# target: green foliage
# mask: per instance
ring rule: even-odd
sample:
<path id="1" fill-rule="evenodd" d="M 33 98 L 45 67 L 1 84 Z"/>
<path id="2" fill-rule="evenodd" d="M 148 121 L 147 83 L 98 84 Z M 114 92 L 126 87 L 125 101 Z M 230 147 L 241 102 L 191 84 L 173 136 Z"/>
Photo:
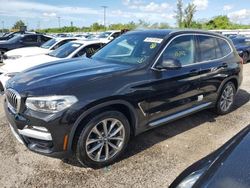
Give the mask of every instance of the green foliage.
<path id="1" fill-rule="evenodd" d="M 190 28 L 192 27 L 193 19 L 194 15 L 196 11 L 196 7 L 193 3 L 189 3 L 185 9 L 184 12 L 184 17 L 183 24 L 185 28 Z"/>
<path id="2" fill-rule="evenodd" d="M 187 28 L 198 27 L 198 26 L 195 21 L 194 23 L 193 17 L 194 19 L 194 15 L 196 12 L 196 7 L 193 3 L 189 3 L 184 9 L 183 5 L 183 1 L 181 0 L 177 0 L 177 8 L 175 12 L 176 15 L 175 16 L 177 23 L 178 27 L 181 28 Z"/>
<path id="3" fill-rule="evenodd" d="M 16 22 L 12 28 L 12 29 L 16 30 L 20 30 L 20 28 L 25 26 L 25 23 L 21 20 L 20 20 Z"/>
<path id="4" fill-rule="evenodd" d="M 183 1 L 181 0 L 177 0 L 177 10 L 175 12 L 176 16 L 175 14 L 175 19 L 176 17 L 178 27 L 181 28 L 183 27 Z"/>

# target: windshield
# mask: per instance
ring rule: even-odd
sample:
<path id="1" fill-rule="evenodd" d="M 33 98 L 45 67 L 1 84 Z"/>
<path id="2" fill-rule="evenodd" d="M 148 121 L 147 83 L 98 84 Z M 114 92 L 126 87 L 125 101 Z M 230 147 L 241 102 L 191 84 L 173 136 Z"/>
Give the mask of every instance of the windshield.
<path id="1" fill-rule="evenodd" d="M 112 33 L 110 32 L 105 32 L 101 33 L 98 37 L 97 35 L 97 38 L 105 38 L 110 37 L 108 36 Z"/>
<path id="2" fill-rule="evenodd" d="M 163 40 L 164 35 L 148 34 L 131 34 L 127 35 L 123 35 L 112 42 L 108 44 L 100 50 L 94 55 L 91 57 L 94 59 L 105 62 L 110 63 L 108 62 L 119 63 L 123 63 L 138 64 L 147 63 L 148 60 L 155 55 L 155 54 L 158 50 Z"/>
<path id="3" fill-rule="evenodd" d="M 71 54 L 77 49 L 83 45 L 83 44 L 78 43 L 74 42 L 70 42 L 68 43 L 67 43 L 63 45 L 55 50 L 49 53 L 48 55 L 59 58 L 65 58 L 69 56 Z"/>
<path id="4" fill-rule="evenodd" d="M 50 39 L 50 40 L 46 42 L 42 45 L 41 44 L 41 48 L 49 49 L 51 47 L 56 43 L 57 43 L 57 40 L 55 39 Z"/>

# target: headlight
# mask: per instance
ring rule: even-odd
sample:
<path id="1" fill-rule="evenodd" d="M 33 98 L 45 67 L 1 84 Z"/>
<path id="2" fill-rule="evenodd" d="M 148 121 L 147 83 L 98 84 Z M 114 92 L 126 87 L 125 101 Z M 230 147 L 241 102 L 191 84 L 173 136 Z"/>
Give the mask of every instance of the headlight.
<path id="1" fill-rule="evenodd" d="M 26 107 L 32 110 L 47 113 L 54 113 L 62 111 L 68 108 L 79 100 L 74 96 L 47 96 L 45 97 L 30 97 L 26 99 Z"/>
<path id="2" fill-rule="evenodd" d="M 4 76 L 12 78 L 13 77 L 17 74 L 19 73 L 17 72 L 11 72 L 13 73 L 8 73 L 4 74 Z"/>
<path id="3" fill-rule="evenodd" d="M 238 54 L 242 54 L 243 52 L 244 51 L 240 50 L 236 52 L 238 52 Z"/>
<path id="4" fill-rule="evenodd" d="M 204 173 L 205 169 L 200 169 L 202 170 L 199 170 L 195 172 L 194 172 L 185 178 L 177 187 L 178 188 L 192 188 L 193 186 L 196 182 L 202 175 Z"/>
<path id="5" fill-rule="evenodd" d="M 8 59 L 14 60 L 22 57 L 21 55 L 10 55 L 12 56 L 7 56 L 7 60 Z"/>

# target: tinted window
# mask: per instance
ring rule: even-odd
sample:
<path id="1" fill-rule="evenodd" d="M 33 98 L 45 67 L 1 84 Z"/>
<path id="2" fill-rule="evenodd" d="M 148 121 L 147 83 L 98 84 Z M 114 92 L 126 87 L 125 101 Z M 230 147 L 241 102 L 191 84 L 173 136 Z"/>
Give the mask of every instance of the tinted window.
<path id="1" fill-rule="evenodd" d="M 81 46 L 84 45 L 79 43 L 74 42 L 70 42 L 68 43 L 67 43 L 63 45 L 55 50 L 49 53 L 49 55 L 54 57 L 61 58 L 65 58 L 67 57 L 71 54 L 77 49 Z"/>
<path id="2" fill-rule="evenodd" d="M 120 32 L 117 32 L 113 34 L 112 37 L 115 38 L 119 37 L 121 34 Z"/>
<path id="3" fill-rule="evenodd" d="M 176 59 L 177 60 L 183 65 L 186 65 L 191 64 L 195 62 L 195 41 L 193 36 L 182 36 L 173 40 L 163 53 L 164 58 Z"/>
<path id="4" fill-rule="evenodd" d="M 219 43 L 222 55 L 222 57 L 223 57 L 229 54 L 230 52 L 231 54 L 231 48 L 227 42 L 225 40 L 217 38 L 218 43 Z"/>
<path id="5" fill-rule="evenodd" d="M 75 40 L 77 39 L 65 39 L 67 40 L 62 40 L 62 41 L 57 43 L 53 48 L 52 50 L 54 50 L 67 43 L 71 41 Z"/>
<path id="6" fill-rule="evenodd" d="M 41 42 L 43 43 L 49 41 L 51 38 L 45 36 L 41 36 Z"/>
<path id="7" fill-rule="evenodd" d="M 44 43 L 41 47 L 42 48 L 48 49 L 56 43 L 58 41 L 56 39 L 52 39 Z"/>
<path id="8" fill-rule="evenodd" d="M 103 45 L 104 44 L 91 44 L 93 45 L 89 45 L 85 47 L 78 52 L 76 54 L 74 57 L 78 57 L 85 56 L 90 57 L 100 49 Z"/>
<path id="9" fill-rule="evenodd" d="M 217 42 L 216 38 L 208 36 L 196 36 L 198 37 L 200 52 L 200 57 L 199 61 L 201 62 L 204 61 L 208 61 L 212 60 L 217 59 L 217 58 L 222 56 L 221 53 L 219 46 Z"/>
<path id="10" fill-rule="evenodd" d="M 24 36 L 23 38 L 23 42 L 28 43 L 33 43 L 37 42 L 38 38 L 37 40 L 37 35 L 27 35 L 29 36 Z"/>

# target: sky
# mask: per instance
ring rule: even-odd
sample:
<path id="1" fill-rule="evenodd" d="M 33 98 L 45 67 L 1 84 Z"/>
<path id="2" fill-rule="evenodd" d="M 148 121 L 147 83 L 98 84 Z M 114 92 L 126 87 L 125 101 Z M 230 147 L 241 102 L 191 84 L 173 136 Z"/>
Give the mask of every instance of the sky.
<path id="1" fill-rule="evenodd" d="M 22 0 L 0 0 L 0 27 L 10 28 L 18 20 L 23 20 L 28 27 L 28 29 L 34 29 L 54 27 L 58 27 L 60 19 L 60 26 L 69 26 L 72 21 L 74 26 L 88 26 L 95 22 L 103 24 L 103 8 L 100 6 L 107 6 L 107 13 L 106 24 L 122 23 L 127 23 L 131 21 L 137 22 L 140 19 L 144 20 L 151 23 L 158 22 L 163 22 L 168 23 L 172 26 L 175 26 L 176 22 L 174 18 L 174 11 L 176 8 L 176 0 L 99 0 Z M 197 12 L 195 15 L 195 20 L 207 20 L 218 15 L 228 15 L 232 21 L 244 24 L 250 24 L 250 4 L 249 0 L 183 0 L 183 1 L 186 6 L 189 2 L 193 2 L 197 8 Z"/>

